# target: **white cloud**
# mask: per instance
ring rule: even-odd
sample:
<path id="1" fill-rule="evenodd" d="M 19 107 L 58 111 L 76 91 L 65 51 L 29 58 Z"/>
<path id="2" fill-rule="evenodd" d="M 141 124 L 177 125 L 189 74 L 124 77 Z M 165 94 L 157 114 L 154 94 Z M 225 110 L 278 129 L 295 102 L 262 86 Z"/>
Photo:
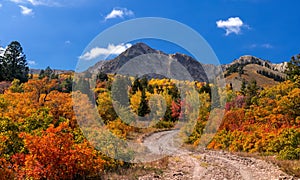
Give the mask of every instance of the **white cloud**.
<path id="1" fill-rule="evenodd" d="M 66 44 L 64 45 L 70 45 L 71 43 L 71 41 L 70 40 L 66 40 L 64 43 Z"/>
<path id="2" fill-rule="evenodd" d="M 263 44 L 251 44 L 249 47 L 250 49 L 259 48 L 271 49 L 275 47 L 271 44 L 269 43 L 265 43 Z"/>
<path id="3" fill-rule="evenodd" d="M 216 22 L 218 28 L 222 28 L 225 29 L 226 33 L 225 35 L 227 36 L 232 33 L 236 34 L 240 34 L 242 26 L 243 27 L 248 27 L 249 29 L 249 26 L 245 25 L 242 20 L 238 17 L 231 17 L 226 20 L 220 20 Z"/>
<path id="4" fill-rule="evenodd" d="M 35 61 L 29 60 L 27 61 L 28 65 L 36 65 L 37 63 Z"/>
<path id="5" fill-rule="evenodd" d="M 60 3 L 57 2 L 53 0 L 28 0 L 28 3 L 29 1 L 32 5 L 37 6 L 41 5 L 42 6 L 60 6 Z"/>
<path id="6" fill-rule="evenodd" d="M 62 6 L 62 4 L 60 4 L 66 2 L 62 0 L 61 1 L 55 0 L 9 0 L 12 2 L 18 4 L 29 4 L 35 6 Z"/>
<path id="7" fill-rule="evenodd" d="M 253 49 L 257 47 L 257 44 L 252 44 L 248 47 L 251 49 Z"/>
<path id="8" fill-rule="evenodd" d="M 273 47 L 271 44 L 267 43 L 266 44 L 262 44 L 261 47 L 268 49 L 274 48 Z"/>
<path id="9" fill-rule="evenodd" d="M 18 4 L 27 2 L 23 0 L 10 0 L 10 1 Z"/>
<path id="10" fill-rule="evenodd" d="M 107 48 L 104 48 L 96 47 L 87 52 L 83 55 L 79 57 L 79 59 L 86 60 L 91 60 L 96 58 L 100 56 L 116 55 L 120 54 L 133 45 L 131 44 L 125 44 L 123 43 L 118 45 L 110 44 L 109 44 Z"/>
<path id="11" fill-rule="evenodd" d="M 3 6 L 0 2 L 0 8 Z"/>
<path id="12" fill-rule="evenodd" d="M 125 8 L 114 8 L 110 13 L 105 16 L 105 20 L 107 20 L 117 18 L 124 18 L 126 16 L 133 16 L 134 14 L 134 12 Z"/>
<path id="13" fill-rule="evenodd" d="M 24 15 L 33 15 L 34 14 L 33 10 L 25 6 L 21 5 L 18 6 L 21 8 L 21 13 Z"/>

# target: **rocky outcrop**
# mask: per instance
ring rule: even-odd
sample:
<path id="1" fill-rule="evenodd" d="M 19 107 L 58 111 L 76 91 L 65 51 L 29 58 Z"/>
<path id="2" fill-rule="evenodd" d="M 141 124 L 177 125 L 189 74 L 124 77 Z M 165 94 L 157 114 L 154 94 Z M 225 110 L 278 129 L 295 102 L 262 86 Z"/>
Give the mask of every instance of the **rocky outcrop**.
<path id="1" fill-rule="evenodd" d="M 285 72 L 287 68 L 288 63 L 287 62 L 283 62 L 283 63 L 276 64 L 272 64 L 273 69 L 279 72 Z"/>
<path id="2" fill-rule="evenodd" d="M 280 63 L 278 64 L 274 64 L 267 60 L 264 60 L 260 58 L 258 58 L 254 56 L 248 55 L 244 55 L 246 56 L 241 56 L 240 58 L 236 59 L 231 63 L 229 64 L 223 65 L 223 70 L 225 70 L 234 65 L 238 64 L 244 66 L 248 64 L 257 64 L 261 66 L 266 67 L 272 70 L 284 73 L 287 67 L 287 62 Z"/>

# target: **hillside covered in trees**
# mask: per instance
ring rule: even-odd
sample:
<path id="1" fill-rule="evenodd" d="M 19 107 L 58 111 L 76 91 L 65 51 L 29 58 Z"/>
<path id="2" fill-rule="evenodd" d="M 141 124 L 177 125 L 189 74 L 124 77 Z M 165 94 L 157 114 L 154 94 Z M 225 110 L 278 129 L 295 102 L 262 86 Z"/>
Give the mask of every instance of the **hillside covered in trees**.
<path id="1" fill-rule="evenodd" d="M 105 126 L 114 136 L 124 140 L 136 138 L 136 134 L 141 135 L 145 132 L 145 129 L 135 126 L 139 121 L 149 122 L 149 131 L 154 131 L 160 129 L 171 129 L 177 126 L 178 120 L 194 120 L 195 126 L 188 125 L 181 128 L 185 143 L 198 146 L 203 132 L 214 135 L 213 139 L 206 144 L 209 149 L 220 149 L 237 152 L 258 153 L 262 155 L 271 155 L 280 160 L 293 160 L 299 162 L 300 158 L 300 76 L 300 55 L 293 57 L 288 64 L 287 75 L 287 80 L 265 89 L 260 89 L 255 80 L 249 83 L 243 82 L 239 91 L 233 90 L 230 85 L 222 89 L 208 83 L 183 81 L 168 79 L 148 79 L 144 77 L 132 77 L 101 73 L 98 73 L 95 87 L 91 87 L 91 75 L 85 74 L 76 79 L 73 73 L 57 74 L 49 67 L 42 71 L 37 75 L 28 75 L 28 67 L 21 45 L 17 42 L 12 42 L 6 50 L 0 61 L 0 81 L 11 81 L 11 86 L 0 95 L 0 176 L 6 179 L 77 179 L 100 178 L 108 171 L 112 171 L 122 168 L 127 168 L 132 165 L 130 161 L 134 155 L 130 151 L 123 152 L 122 156 L 126 158 L 127 162 L 106 156 L 105 151 L 114 152 L 114 147 L 108 146 L 103 149 L 97 149 L 85 137 L 77 121 L 76 117 L 80 116 L 88 118 L 93 115 L 82 111 L 73 112 L 74 102 L 71 98 L 75 96 L 79 102 L 91 108 L 89 100 L 95 99 L 95 106 Z M 213 109 L 217 112 L 222 111 L 221 107 L 225 107 L 224 117 L 221 121 L 216 133 L 207 126 L 208 118 Z M 115 104 L 130 112 L 125 121 L 119 117 L 114 107 Z M 179 83 L 183 87 L 194 87 L 197 94 L 183 94 L 177 86 Z M 128 101 L 116 96 L 112 96 L 113 92 L 124 93 L 129 97 Z M 199 99 L 198 111 L 193 111 L 192 99 Z M 299 173 L 300 166 L 290 167 L 292 173 Z M 212 93 L 221 100 L 212 103 Z M 112 86 L 117 81 L 123 86 Z M 96 134 L 88 134 L 92 138 L 100 135 Z M 79 88 L 72 91 L 72 84 Z M 189 128 L 192 128 L 192 133 L 186 133 Z M 98 131 L 97 127 L 91 127 L 93 131 Z M 115 153 L 115 157 L 121 155 Z"/>

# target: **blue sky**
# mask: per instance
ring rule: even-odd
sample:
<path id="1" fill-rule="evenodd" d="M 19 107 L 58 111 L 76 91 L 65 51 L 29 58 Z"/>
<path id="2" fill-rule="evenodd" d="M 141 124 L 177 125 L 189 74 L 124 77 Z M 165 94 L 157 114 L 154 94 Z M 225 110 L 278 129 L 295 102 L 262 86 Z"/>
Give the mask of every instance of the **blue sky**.
<path id="1" fill-rule="evenodd" d="M 104 30 L 120 22 L 135 18 L 148 17 L 160 17 L 172 19 L 187 25 L 202 35 L 214 50 L 221 63 L 227 63 L 243 55 L 252 55 L 278 63 L 284 61 L 288 61 L 292 55 L 300 53 L 299 41 L 300 14 L 299 13 L 300 1 L 296 0 L 285 1 L 281 0 L 193 0 L 186 1 L 180 0 L 87 0 L 0 0 L 0 46 L 4 47 L 14 40 L 19 41 L 22 45 L 31 68 L 44 68 L 49 65 L 53 68 L 62 69 L 75 69 L 79 57 L 92 39 Z M 145 41 L 154 48 L 170 53 L 185 51 L 175 46 L 168 46 L 165 42 Z M 97 50 L 103 53 L 109 52 L 108 45 Z M 129 47 L 126 41 L 123 45 L 113 45 L 121 50 L 125 47 Z"/>

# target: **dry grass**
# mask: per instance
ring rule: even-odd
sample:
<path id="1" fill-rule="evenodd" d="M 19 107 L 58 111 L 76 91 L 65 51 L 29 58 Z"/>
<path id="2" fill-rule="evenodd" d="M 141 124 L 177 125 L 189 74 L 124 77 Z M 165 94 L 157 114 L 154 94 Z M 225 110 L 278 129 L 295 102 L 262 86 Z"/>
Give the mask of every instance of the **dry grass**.
<path id="1" fill-rule="evenodd" d="M 253 153 L 237 152 L 238 153 L 233 153 L 240 156 L 247 157 L 252 157 L 257 159 L 261 159 L 263 160 L 271 163 L 278 166 L 281 170 L 288 174 L 298 178 L 300 178 L 300 160 L 280 160 L 278 159 L 274 156 L 263 156 L 257 153 Z"/>
<path id="2" fill-rule="evenodd" d="M 300 178 L 300 160 L 279 160 L 273 157 L 266 157 L 266 159 L 267 161 L 279 166 L 281 170 L 285 172 L 290 175 L 292 175 L 296 177 Z"/>
<path id="3" fill-rule="evenodd" d="M 3 81 L 1 82 L 0 83 L 0 94 L 4 93 L 4 91 L 8 89 L 11 85 L 11 83 L 7 81 Z"/>
<path id="4" fill-rule="evenodd" d="M 152 162 L 142 163 L 135 163 L 131 164 L 131 166 L 127 168 L 120 168 L 116 170 L 109 172 L 104 173 L 103 177 L 100 179 L 111 180 L 109 179 L 128 180 L 133 180 L 137 179 L 142 176 L 149 174 L 154 174 L 154 176 L 161 176 L 164 171 L 168 166 L 169 161 L 169 157 L 165 157 L 163 158 Z M 148 128 L 136 128 L 135 130 L 128 133 L 126 138 L 129 140 L 134 141 L 138 143 L 141 143 L 145 137 L 147 137 L 153 134 L 154 133 L 169 130 L 171 129 L 158 129 L 150 127 Z"/>
<path id="5" fill-rule="evenodd" d="M 161 176 L 163 173 L 165 169 L 167 169 L 169 161 L 169 157 L 165 157 L 161 159 L 156 161 L 144 163 L 133 164 L 131 167 L 127 168 L 122 168 L 116 171 L 112 172 L 106 172 L 101 179 L 110 180 L 110 179 L 127 180 L 135 180 L 142 176 L 149 174 L 154 174 L 154 176 Z"/>
<path id="6" fill-rule="evenodd" d="M 268 72 L 272 72 L 274 74 L 282 76 L 286 76 L 285 75 L 279 72 L 275 71 L 272 70 L 262 66 L 260 66 L 256 64 L 249 64 L 244 67 L 244 75 L 243 73 L 240 77 L 238 73 L 232 73 L 230 76 L 226 77 L 226 81 L 229 85 L 230 82 L 233 86 L 234 90 L 240 90 L 242 81 L 242 79 L 244 79 L 248 82 L 252 81 L 253 79 L 257 81 L 257 85 L 261 87 L 270 87 L 279 83 L 277 82 L 272 79 L 257 73 L 257 70 L 264 70 Z"/>

